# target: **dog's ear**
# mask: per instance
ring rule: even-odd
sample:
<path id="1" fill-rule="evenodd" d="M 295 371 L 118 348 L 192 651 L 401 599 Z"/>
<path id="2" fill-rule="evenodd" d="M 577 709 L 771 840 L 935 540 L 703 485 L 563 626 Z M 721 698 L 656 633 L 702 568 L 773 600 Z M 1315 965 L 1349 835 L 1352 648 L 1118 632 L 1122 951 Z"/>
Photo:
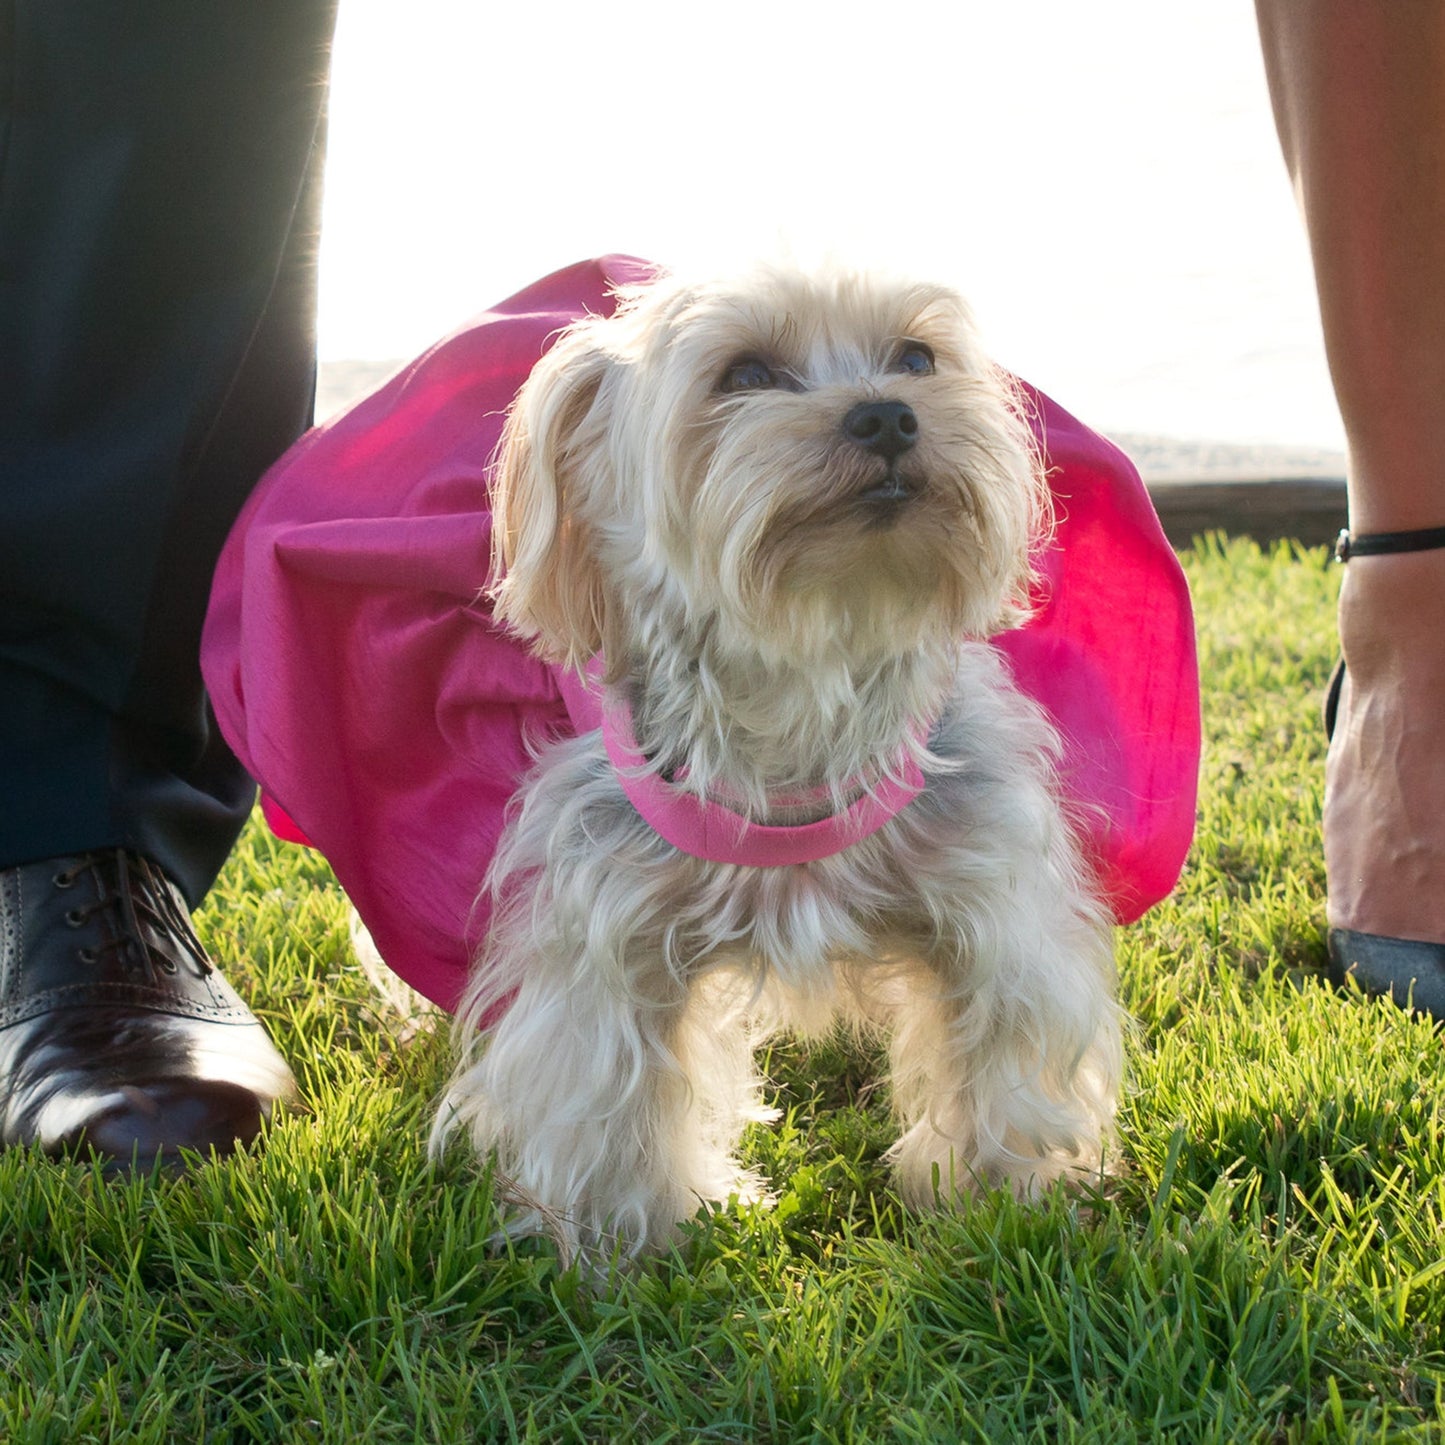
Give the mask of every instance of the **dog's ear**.
<path id="1" fill-rule="evenodd" d="M 609 402 L 604 384 L 613 363 L 596 336 L 597 323 L 586 323 L 564 335 L 539 362 L 514 402 L 502 432 L 492 483 L 492 595 L 496 615 L 529 640 L 541 657 L 581 670 L 603 644 L 607 618 L 605 589 L 583 503 L 598 487 L 598 468 L 605 465 L 606 412 Z"/>

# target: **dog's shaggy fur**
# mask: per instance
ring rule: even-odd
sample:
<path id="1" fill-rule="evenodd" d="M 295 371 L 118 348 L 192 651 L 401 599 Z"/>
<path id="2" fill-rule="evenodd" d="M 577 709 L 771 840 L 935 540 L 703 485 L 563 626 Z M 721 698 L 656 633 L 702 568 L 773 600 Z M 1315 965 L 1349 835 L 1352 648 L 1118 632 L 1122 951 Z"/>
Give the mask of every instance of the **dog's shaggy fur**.
<path id="1" fill-rule="evenodd" d="M 558 1222 L 571 1247 L 631 1253 L 662 1245 L 701 1202 L 765 1189 L 734 1157 L 741 1127 L 760 1112 L 752 1049 L 772 1027 L 826 1030 L 840 1019 L 887 1033 L 900 1135 L 890 1154 L 903 1195 L 919 1207 L 990 1182 L 1029 1196 L 1058 1178 L 1097 1172 L 1110 1131 L 1121 1067 L 1110 932 L 1055 790 L 1056 735 L 984 638 L 1025 615 L 1031 547 L 1047 533 L 1047 496 L 1016 392 L 982 354 L 964 304 L 941 287 L 763 270 L 734 283 L 659 282 L 561 336 L 519 395 L 504 433 L 495 492 L 496 611 L 546 657 L 580 668 L 601 651 L 608 699 L 629 711 L 638 746 L 662 779 L 767 824 L 805 822 L 917 764 L 925 789 L 878 831 L 819 861 L 767 868 L 705 861 L 668 845 L 634 809 L 596 733 L 544 749 L 493 867 L 494 921 L 459 1018 L 462 1058 L 436 1126 L 438 1144 L 459 1126 L 535 1209 L 512 1221 L 517 1230 Z"/>

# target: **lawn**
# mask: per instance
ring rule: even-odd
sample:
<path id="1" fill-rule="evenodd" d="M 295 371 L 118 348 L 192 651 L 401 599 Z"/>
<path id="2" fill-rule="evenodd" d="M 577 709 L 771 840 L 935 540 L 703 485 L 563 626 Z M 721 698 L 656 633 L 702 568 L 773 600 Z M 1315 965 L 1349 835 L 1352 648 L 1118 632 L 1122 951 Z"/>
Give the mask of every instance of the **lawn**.
<path id="1" fill-rule="evenodd" d="M 0 1154 L 0 1439 L 7 1441 L 931 1440 L 1264 1441 L 1433 1438 L 1445 1433 L 1444 1147 L 1439 1122 L 1445 1067 L 1434 1031 L 1388 1006 L 1334 993 L 1322 980 L 1323 877 L 1317 841 L 1323 745 L 1317 705 L 1331 662 L 1335 574 L 1322 553 L 1208 542 L 1186 556 L 1199 619 L 1207 737 L 1197 844 L 1176 896 L 1117 939 L 1124 999 L 1137 1020 L 1116 1179 L 1094 1197 L 1054 1197 L 1033 1210 L 990 1196 L 946 1217 L 906 1217 L 878 1161 L 889 1139 L 886 1091 L 873 1088 L 875 1060 L 848 1044 L 778 1047 L 768 1067 L 784 1122 L 749 1135 L 749 1151 L 777 1182 L 776 1207 L 700 1218 L 679 1251 L 601 1295 L 589 1293 L 540 1241 L 492 1253 L 489 1180 L 459 1153 L 434 1167 L 424 1153 L 430 1109 L 445 1074 L 445 1029 L 408 1034 L 351 962 L 345 904 L 322 862 L 251 827 L 200 921 L 204 935 L 294 1062 L 304 1100 L 253 1156 L 202 1165 L 182 1177 L 106 1181 L 92 1167 Z"/>

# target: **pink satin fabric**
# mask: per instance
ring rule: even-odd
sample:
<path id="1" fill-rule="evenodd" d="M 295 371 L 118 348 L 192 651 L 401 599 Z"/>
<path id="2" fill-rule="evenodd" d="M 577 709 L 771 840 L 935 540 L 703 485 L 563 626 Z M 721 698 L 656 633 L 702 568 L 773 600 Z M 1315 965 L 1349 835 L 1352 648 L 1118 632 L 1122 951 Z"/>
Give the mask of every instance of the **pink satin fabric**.
<path id="1" fill-rule="evenodd" d="M 609 314 L 614 287 L 649 280 L 651 265 L 614 255 L 579 264 L 541 280 L 449 336 L 351 408 L 307 434 L 265 476 L 236 523 L 218 566 L 203 642 L 203 666 L 221 730 L 260 785 L 276 831 L 323 851 L 391 968 L 446 1009 L 454 1007 L 490 915 L 478 891 L 535 741 L 599 727 L 600 701 L 583 680 L 534 659 L 494 622 L 483 594 L 489 560 L 489 468 L 506 406 L 558 330 L 586 313 Z M 1031 393 L 1061 522 L 1042 565 L 1046 583 L 1031 625 L 997 640 L 1021 685 L 1047 708 L 1066 740 L 1065 776 L 1088 847 L 1119 921 L 1131 921 L 1173 888 L 1192 837 L 1200 735 L 1194 637 L 1186 585 L 1136 472 L 1124 455 L 1040 393 Z"/>

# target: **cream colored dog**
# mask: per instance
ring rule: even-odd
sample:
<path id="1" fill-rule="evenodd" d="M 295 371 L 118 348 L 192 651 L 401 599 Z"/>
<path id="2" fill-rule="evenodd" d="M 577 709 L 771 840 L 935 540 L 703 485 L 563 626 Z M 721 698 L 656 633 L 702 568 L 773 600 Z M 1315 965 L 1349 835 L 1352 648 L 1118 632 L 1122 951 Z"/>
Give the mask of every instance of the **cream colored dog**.
<path id="1" fill-rule="evenodd" d="M 663 1244 L 700 1203 L 764 1191 L 735 1158 L 743 1123 L 763 1116 L 751 1053 L 772 1027 L 824 1031 L 839 1021 L 887 1033 L 899 1137 L 890 1154 L 905 1199 L 926 1207 L 985 1182 L 1029 1196 L 1058 1178 L 1097 1172 L 1111 1127 L 1121 1063 L 1110 932 L 1055 790 L 1056 735 L 985 639 L 1025 615 L 1030 546 L 1045 536 L 1048 505 L 1031 436 L 1009 381 L 982 355 L 965 305 L 940 287 L 761 270 L 732 285 L 661 281 L 563 334 L 520 392 L 504 433 L 495 488 L 496 610 L 544 656 L 581 669 L 600 653 L 608 728 L 545 748 L 493 868 L 494 920 L 459 1020 L 463 1055 L 436 1127 L 438 1145 L 461 1126 L 530 1208 L 510 1228 L 559 1227 L 570 1247 L 631 1254 Z"/>

